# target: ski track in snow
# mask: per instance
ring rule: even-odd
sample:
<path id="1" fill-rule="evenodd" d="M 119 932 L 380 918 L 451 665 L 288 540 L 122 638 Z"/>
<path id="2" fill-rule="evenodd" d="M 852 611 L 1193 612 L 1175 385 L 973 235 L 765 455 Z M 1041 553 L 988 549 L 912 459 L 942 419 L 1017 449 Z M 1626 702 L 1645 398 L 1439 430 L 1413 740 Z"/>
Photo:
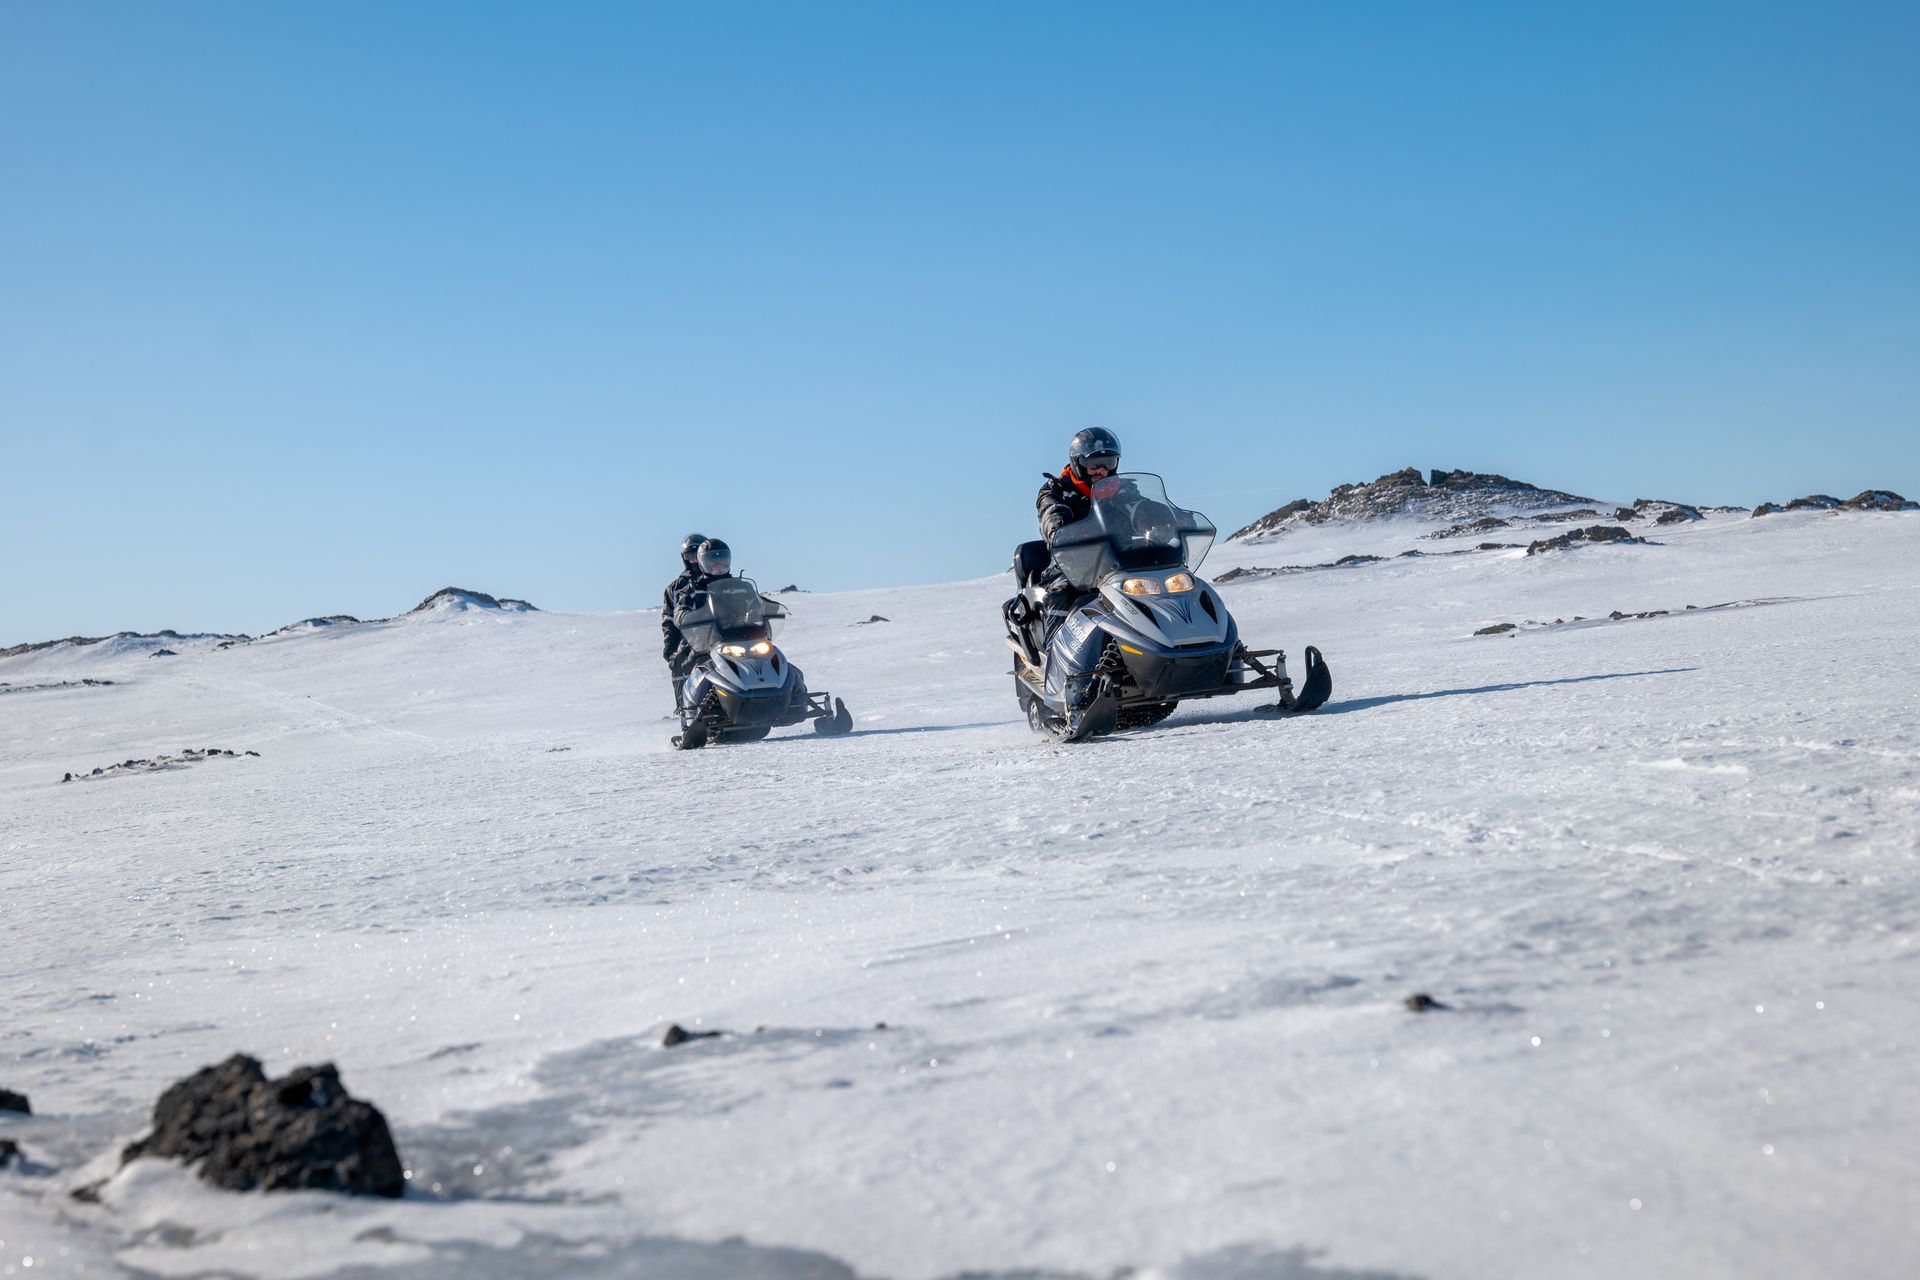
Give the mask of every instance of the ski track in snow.
<path id="1" fill-rule="evenodd" d="M 1802 512 L 1657 529 L 1657 545 L 1436 557 L 1225 584 L 1248 641 L 1326 651 L 1336 694 L 1315 716 L 1274 721 L 1242 699 L 1188 705 L 1160 728 L 1063 749 L 1035 741 L 1017 713 L 996 614 L 1007 580 L 791 598 L 784 650 L 855 713 L 856 734 L 674 752 L 654 615 L 439 614 L 146 657 L 153 646 L 115 641 L 0 660 L 0 681 L 49 687 L 0 703 L 0 894 L 11 926 L 0 969 L 0 1085 L 30 1094 L 37 1115 L 0 1117 L 27 1162 L 0 1172 L 0 1267 L 157 1275 L 736 1276 L 1156 1275 L 1204 1280 L 1355 1277 L 1905 1275 L 1920 1250 L 1920 1104 L 1915 1099 L 1919 839 L 1920 517 Z M 139 1161 L 84 1207 L 65 1192 L 108 1174 L 168 1082 L 239 1050 L 283 1070 L 327 1059 L 392 1121 L 413 1187 L 402 1202 L 220 1194 L 166 1163 Z M 1384 521 L 1217 549 L 1207 571 L 1403 551 L 1427 528 Z M 213 746 L 261 754 L 69 784 L 62 773 Z M 730 1034 L 660 1049 L 669 1022 Z M 1593 619 L 1475 638 L 1482 625 Z M 1418 991 L 1451 1007 L 1416 1016 L 1401 1001 Z"/>

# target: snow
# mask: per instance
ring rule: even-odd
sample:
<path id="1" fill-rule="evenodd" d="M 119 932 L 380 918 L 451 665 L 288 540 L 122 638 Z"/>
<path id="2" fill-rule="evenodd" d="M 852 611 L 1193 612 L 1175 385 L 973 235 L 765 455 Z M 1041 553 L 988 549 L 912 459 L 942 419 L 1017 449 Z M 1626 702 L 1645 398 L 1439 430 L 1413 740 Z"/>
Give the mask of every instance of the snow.
<path id="1" fill-rule="evenodd" d="M 1434 556 L 1223 585 L 1250 641 L 1325 650 L 1335 699 L 1310 718 L 1271 720 L 1240 699 L 1187 706 L 1159 728 L 1065 749 L 1036 742 L 1017 715 L 996 615 L 1006 579 L 791 598 L 782 647 L 857 717 L 842 740 L 785 729 L 763 743 L 674 753 L 655 612 L 586 615 L 458 609 L 241 643 L 61 646 L 1 661 L 0 894 L 10 926 L 0 962 L 0 1086 L 28 1093 L 36 1115 L 0 1117 L 29 1162 L 0 1171 L 0 1273 L 222 1275 L 948 1276 L 965 1271 L 1204 1278 L 1907 1274 L 1920 1243 L 1920 1104 L 1911 1086 L 1920 992 L 1920 741 L 1916 741 L 1920 513 L 1798 512 L 1641 529 L 1659 544 Z M 389 1117 L 413 1181 L 403 1201 L 218 1193 L 163 1162 L 115 1163 L 167 1083 L 240 1050 L 279 1072 L 325 1059 Z M 1455 547 L 1417 539 L 1432 525 L 1374 520 L 1216 548 L 1206 571 Z M 63 773 L 211 747 L 261 753 L 61 784 Z M 669 1023 L 729 1035 L 660 1048 Z M 97 1206 L 66 1194 L 105 1177 Z M 1450 1008 L 1410 1013 L 1415 992 Z"/>

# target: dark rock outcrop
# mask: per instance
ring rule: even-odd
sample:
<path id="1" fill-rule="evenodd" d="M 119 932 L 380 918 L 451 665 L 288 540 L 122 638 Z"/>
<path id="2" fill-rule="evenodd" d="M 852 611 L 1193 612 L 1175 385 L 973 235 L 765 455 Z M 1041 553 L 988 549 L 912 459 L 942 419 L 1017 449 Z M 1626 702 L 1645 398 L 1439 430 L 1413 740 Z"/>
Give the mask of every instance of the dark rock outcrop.
<path id="1" fill-rule="evenodd" d="M 881 615 L 875 614 L 866 619 L 857 622 L 853 625 L 867 625 L 890 622 L 890 619 Z"/>
<path id="2" fill-rule="evenodd" d="M 1503 622 L 1478 629 L 1472 634 L 1479 636 L 1501 634 L 1517 630 L 1517 624 L 1510 622 Z"/>
<path id="3" fill-rule="evenodd" d="M 1460 470 L 1435 470 L 1425 477 L 1418 469 L 1409 467 L 1365 483 L 1339 485 L 1320 503 L 1299 499 L 1275 510 L 1230 535 L 1231 539 L 1258 539 L 1297 525 L 1312 525 L 1338 519 L 1362 519 L 1401 515 L 1462 522 L 1503 511 L 1592 504 L 1594 500 L 1517 481 L 1501 475 Z"/>
<path id="4" fill-rule="evenodd" d="M 30 1104 L 26 1095 L 5 1089 L 0 1089 L 0 1111 L 14 1112 L 22 1114 L 31 1114 Z"/>
<path id="5" fill-rule="evenodd" d="M 1636 537 L 1624 528 L 1616 526 L 1596 525 L 1570 531 L 1552 538 L 1535 541 L 1528 546 L 1526 554 L 1530 556 L 1558 550 L 1568 549 L 1582 544 L 1613 543 L 1645 543 L 1646 539 Z"/>
<path id="6" fill-rule="evenodd" d="M 1781 506 L 1770 502 L 1764 502 L 1753 508 L 1750 519 L 1769 515 L 1785 509 Z"/>
<path id="7" fill-rule="evenodd" d="M 722 1036 L 724 1032 L 718 1030 L 689 1032 L 678 1024 L 671 1024 L 663 1036 L 662 1046 L 670 1048 L 691 1041 Z"/>
<path id="8" fill-rule="evenodd" d="M 510 598 L 496 598 L 486 593 L 450 586 L 436 591 L 407 612 L 411 614 L 440 609 L 470 609 L 475 608 L 494 609 L 512 612 L 529 612 L 538 610 L 527 601 Z"/>
<path id="9" fill-rule="evenodd" d="M 152 1133 L 123 1149 L 122 1164 L 144 1156 L 178 1159 L 195 1166 L 202 1180 L 228 1190 L 320 1189 L 397 1198 L 404 1189 L 404 1172 L 384 1117 L 374 1106 L 349 1096 L 332 1064 L 298 1067 L 278 1081 L 269 1081 L 257 1059 L 237 1054 L 219 1065 L 206 1068 L 166 1089 L 155 1106 Z"/>
<path id="10" fill-rule="evenodd" d="M 125 641 L 155 640 L 162 641 L 203 640 L 246 640 L 252 638 L 244 635 L 231 636 L 217 633 L 180 633 L 169 628 L 155 633 L 118 632 L 112 635 L 95 637 L 75 636 L 55 640 L 20 644 L 0 649 L 0 660 L 65 645 L 84 647 L 116 640 Z"/>
<path id="11" fill-rule="evenodd" d="M 1920 509 L 1920 504 L 1889 490 L 1868 490 L 1838 504 L 1842 509 L 1859 510 L 1891 511 Z"/>
<path id="12" fill-rule="evenodd" d="M 1812 494 L 1790 500 L 1785 505 L 1785 510 L 1801 510 L 1805 509 L 1822 510 L 1837 509 L 1841 504 L 1840 500 L 1829 495 L 1821 494 Z"/>
<path id="13" fill-rule="evenodd" d="M 20 1156 L 20 1149 L 16 1142 L 10 1139 L 0 1139 L 0 1169 L 4 1169 L 13 1161 Z"/>
<path id="14" fill-rule="evenodd" d="M 1405 998 L 1404 1005 L 1411 1012 L 1419 1013 L 1448 1010 L 1450 1006 L 1432 997 L 1426 993 L 1416 993 Z"/>
<path id="15" fill-rule="evenodd" d="M 1514 521 L 1494 516 L 1487 516 L 1475 520 L 1454 525 L 1425 536 L 1435 540 L 1488 532 L 1497 529 L 1512 527 Z M 1545 517 L 1533 517 L 1539 519 Z"/>

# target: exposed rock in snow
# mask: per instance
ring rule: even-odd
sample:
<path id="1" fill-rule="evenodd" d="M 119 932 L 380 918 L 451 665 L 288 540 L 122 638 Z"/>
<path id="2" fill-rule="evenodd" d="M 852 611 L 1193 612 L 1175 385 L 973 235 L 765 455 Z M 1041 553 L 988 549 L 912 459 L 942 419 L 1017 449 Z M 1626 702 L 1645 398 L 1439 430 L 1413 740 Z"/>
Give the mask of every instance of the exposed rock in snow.
<path id="1" fill-rule="evenodd" d="M 723 1032 L 718 1030 L 689 1032 L 677 1024 L 672 1024 L 667 1029 L 661 1041 L 662 1047 L 671 1048 L 690 1041 L 721 1036 Z"/>
<path id="2" fill-rule="evenodd" d="M 1765 501 L 1754 508 L 1751 515 L 1755 518 L 1783 511 L 1802 510 L 1829 510 L 1900 511 L 1920 509 L 1920 505 L 1891 490 L 1872 489 L 1864 491 L 1844 501 L 1827 494 L 1812 494 L 1791 500 L 1783 505 Z"/>
<path id="3" fill-rule="evenodd" d="M 1652 516 L 1656 524 L 1667 525 L 1696 521 L 1704 518 L 1699 508 L 1694 505 L 1663 500 L 1641 498 L 1634 501 L 1631 511 L 1636 516 Z"/>
<path id="4" fill-rule="evenodd" d="M 429 596 L 407 613 L 412 614 L 427 612 L 461 612 L 478 609 L 500 610 L 510 612 L 537 612 L 536 608 L 526 601 L 512 598 L 497 598 L 485 593 L 451 586 L 443 588 Z"/>
<path id="5" fill-rule="evenodd" d="M 25 1094 L 5 1089 L 0 1089 L 0 1111 L 14 1112 L 22 1114 L 32 1114 L 28 1098 Z"/>
<path id="6" fill-rule="evenodd" d="M 74 636 L 55 640 L 20 644 L 0 650 L 0 660 L 50 649 L 63 645 L 82 647 L 117 641 L 122 648 L 139 648 L 150 644 L 156 648 L 170 642 L 209 640 L 248 640 L 249 636 L 212 633 L 182 633 L 170 629 L 152 633 L 119 632 L 109 636 L 93 637 Z"/>
<path id="7" fill-rule="evenodd" d="M 405 1188 L 403 1169 L 384 1117 L 376 1107 L 348 1095 L 333 1064 L 298 1067 L 278 1081 L 269 1081 L 259 1061 L 238 1053 L 217 1066 L 206 1067 L 164 1091 L 154 1108 L 152 1133 L 123 1149 L 122 1165 L 140 1157 L 174 1158 L 195 1166 L 200 1179 L 230 1191 L 315 1189 L 398 1198 Z"/>
<path id="8" fill-rule="evenodd" d="M 1618 526 L 1596 525 L 1574 530 L 1552 538 L 1535 541 L 1526 548 L 1529 556 L 1557 550 L 1569 549 L 1585 543 L 1634 543 L 1645 544 L 1647 540 L 1633 535 L 1626 529 Z"/>
<path id="9" fill-rule="evenodd" d="M 890 622 L 889 618 L 878 614 L 874 614 L 863 620 L 857 622 L 853 625 L 867 625 Z"/>
<path id="10" fill-rule="evenodd" d="M 20 1155 L 20 1149 L 15 1141 L 10 1139 L 0 1139 L 0 1169 L 5 1169 Z"/>
<path id="11" fill-rule="evenodd" d="M 24 685 L 14 685 L 0 680 L 0 695 L 8 694 L 70 688 L 113 686 L 116 682 L 112 680 L 87 678 L 75 681 L 63 681 Z"/>
<path id="12" fill-rule="evenodd" d="M 1517 630 L 1517 624 L 1510 622 L 1503 622 L 1478 629 L 1473 634 L 1477 636 L 1500 634 Z"/>
<path id="13" fill-rule="evenodd" d="M 324 630 L 341 626 L 364 625 L 361 619 L 351 615 L 337 614 L 312 617 L 281 627 L 266 634 L 272 636 Z"/>
<path id="14" fill-rule="evenodd" d="M 1842 509 L 1887 511 L 1920 509 L 1920 504 L 1905 498 L 1901 495 L 1889 490 L 1867 490 L 1839 504 Z"/>
<path id="15" fill-rule="evenodd" d="M 162 647 L 149 654 L 149 658 L 158 658 L 178 656 L 177 652 L 171 649 Z"/>
<path id="16" fill-rule="evenodd" d="M 1425 536 L 1431 539 L 1444 539 L 1473 534 L 1488 532 L 1496 529 L 1512 527 L 1514 521 L 1496 516 L 1487 516 L 1471 521 L 1453 525 Z"/>
<path id="17" fill-rule="evenodd" d="M 240 752 L 219 748 L 193 749 L 189 748 L 176 755 L 166 755 L 150 758 L 129 759 L 113 765 L 93 768 L 89 773 L 66 773 L 61 782 L 80 781 L 139 772 L 149 772 L 175 769 L 217 758 L 259 757 L 259 753 L 251 750 Z"/>
<path id="18" fill-rule="evenodd" d="M 1369 482 L 1337 486 L 1326 500 L 1316 503 L 1301 499 L 1271 512 L 1229 536 L 1233 539 L 1258 540 L 1284 532 L 1289 527 L 1338 520 L 1410 515 L 1439 520 L 1463 520 L 1518 510 L 1535 510 L 1543 507 L 1594 503 L 1593 499 L 1541 488 L 1500 475 L 1464 471 L 1434 470 L 1428 479 L 1417 469 L 1410 467 Z"/>

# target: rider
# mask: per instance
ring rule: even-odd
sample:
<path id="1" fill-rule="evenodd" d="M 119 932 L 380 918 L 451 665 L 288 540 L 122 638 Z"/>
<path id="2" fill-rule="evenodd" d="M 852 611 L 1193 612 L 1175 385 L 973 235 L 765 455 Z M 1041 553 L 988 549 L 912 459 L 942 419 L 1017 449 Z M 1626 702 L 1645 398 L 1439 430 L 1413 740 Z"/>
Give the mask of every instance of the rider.
<path id="1" fill-rule="evenodd" d="M 1090 515 L 1095 487 L 1119 471 L 1122 450 L 1116 434 L 1102 427 L 1089 427 L 1075 433 L 1069 443 L 1067 464 L 1058 475 L 1049 475 L 1038 492 L 1036 503 L 1040 532 L 1049 545 L 1062 528 Z M 1068 582 L 1056 563 L 1050 562 L 1034 581 L 1048 592 L 1049 604 L 1045 630 L 1048 634 L 1083 592 Z"/>
<path id="2" fill-rule="evenodd" d="M 1091 427 L 1076 432 L 1069 443 L 1067 464 L 1058 475 L 1049 475 L 1037 495 L 1036 504 L 1041 534 L 1049 543 L 1062 526 L 1084 518 L 1090 513 L 1093 487 L 1098 481 L 1118 472 L 1121 456 L 1120 444 L 1115 434 L 1105 428 Z"/>
<path id="3" fill-rule="evenodd" d="M 689 672 L 692 662 L 690 651 L 674 620 L 676 598 L 698 572 L 697 556 L 700 546 L 708 540 L 705 534 L 689 533 L 680 543 L 681 572 L 668 584 L 663 593 L 661 629 L 663 638 L 663 658 L 669 666 L 677 696 L 680 683 Z"/>
<path id="4" fill-rule="evenodd" d="M 697 596 L 704 592 L 710 582 L 718 579 L 731 577 L 731 552 L 727 544 L 718 538 L 706 540 L 699 546 L 693 573 L 674 598 L 673 609 L 678 612 L 694 606 Z M 682 641 L 689 670 L 697 655 Z"/>

